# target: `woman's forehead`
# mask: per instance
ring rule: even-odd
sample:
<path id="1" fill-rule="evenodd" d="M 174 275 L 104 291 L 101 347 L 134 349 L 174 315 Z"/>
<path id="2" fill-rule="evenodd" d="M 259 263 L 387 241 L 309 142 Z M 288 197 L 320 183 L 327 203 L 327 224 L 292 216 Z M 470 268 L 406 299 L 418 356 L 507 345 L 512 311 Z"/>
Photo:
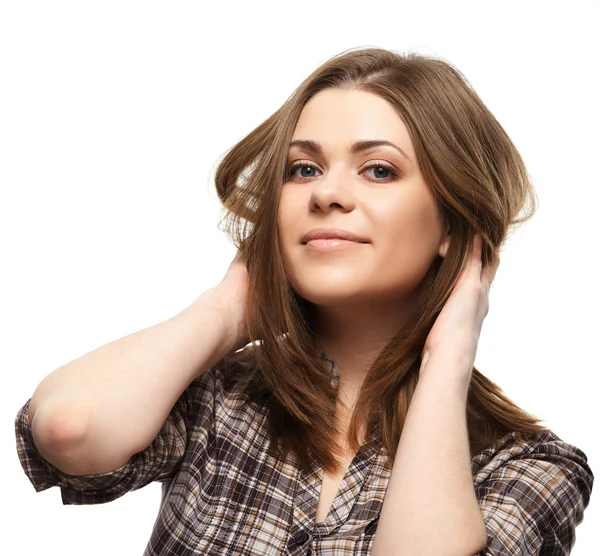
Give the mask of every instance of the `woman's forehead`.
<path id="1" fill-rule="evenodd" d="M 358 154 L 368 149 L 391 149 L 407 161 L 414 161 L 414 150 L 408 129 L 392 105 L 380 96 L 365 91 L 346 91 L 330 89 L 319 93 L 309 100 L 303 109 L 297 123 L 289 146 L 290 150 L 299 149 L 315 155 L 326 155 L 329 150 L 344 149 L 349 154 Z"/>

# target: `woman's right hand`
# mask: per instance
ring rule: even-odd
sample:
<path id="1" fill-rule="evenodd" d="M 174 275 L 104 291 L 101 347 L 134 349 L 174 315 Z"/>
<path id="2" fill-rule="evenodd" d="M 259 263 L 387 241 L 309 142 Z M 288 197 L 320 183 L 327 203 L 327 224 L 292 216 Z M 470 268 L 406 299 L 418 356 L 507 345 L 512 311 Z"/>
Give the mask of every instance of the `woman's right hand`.
<path id="1" fill-rule="evenodd" d="M 230 330 L 235 346 L 235 350 L 242 348 L 250 342 L 246 328 L 246 303 L 248 291 L 249 278 L 246 261 L 240 250 L 238 250 L 221 282 L 209 291 L 219 310 L 223 315 L 225 328 Z"/>

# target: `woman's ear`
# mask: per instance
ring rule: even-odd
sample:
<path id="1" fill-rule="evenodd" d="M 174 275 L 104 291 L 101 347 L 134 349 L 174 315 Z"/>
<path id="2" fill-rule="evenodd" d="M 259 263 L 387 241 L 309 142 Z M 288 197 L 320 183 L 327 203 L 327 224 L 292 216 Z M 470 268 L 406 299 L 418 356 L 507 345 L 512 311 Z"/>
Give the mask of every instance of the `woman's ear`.
<path id="1" fill-rule="evenodd" d="M 450 231 L 451 230 L 447 229 L 447 233 L 439 247 L 438 251 L 439 257 L 440 255 L 443 259 L 446 255 L 450 244 Z"/>

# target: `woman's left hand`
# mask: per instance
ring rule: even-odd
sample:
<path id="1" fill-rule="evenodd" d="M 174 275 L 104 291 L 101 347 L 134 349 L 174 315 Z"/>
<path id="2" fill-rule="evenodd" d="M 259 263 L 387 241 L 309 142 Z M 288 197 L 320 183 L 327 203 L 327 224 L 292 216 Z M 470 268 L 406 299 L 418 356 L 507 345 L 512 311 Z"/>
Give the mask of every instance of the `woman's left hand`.
<path id="1" fill-rule="evenodd" d="M 489 292 L 499 264 L 499 260 L 482 268 L 482 240 L 480 234 L 475 234 L 471 253 L 453 291 L 436 320 L 425 342 L 422 354 L 422 369 L 433 352 L 439 353 L 443 352 L 446 356 L 456 358 L 465 362 L 465 370 L 468 374 L 469 380 L 471 375 L 483 322 L 488 313 L 489 307 Z"/>

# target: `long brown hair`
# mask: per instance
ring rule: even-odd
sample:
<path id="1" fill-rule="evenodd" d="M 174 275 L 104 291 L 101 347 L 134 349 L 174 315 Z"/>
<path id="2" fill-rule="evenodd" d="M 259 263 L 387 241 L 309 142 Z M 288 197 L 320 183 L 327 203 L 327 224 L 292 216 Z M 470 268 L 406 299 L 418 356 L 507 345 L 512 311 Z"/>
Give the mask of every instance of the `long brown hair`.
<path id="1" fill-rule="evenodd" d="M 240 392 L 267 408 L 270 440 L 277 458 L 295 454 L 301 467 L 308 470 L 316 461 L 328 471 L 337 470 L 341 447 L 335 421 L 336 393 L 327 364 L 315 343 L 311 303 L 297 295 L 287 280 L 278 239 L 277 220 L 280 189 L 285 180 L 289 145 L 303 106 L 318 92 L 330 88 L 360 90 L 378 95 L 392 104 L 408 129 L 422 174 L 434 193 L 443 222 L 450 228 L 452 241 L 445 257 L 436 259 L 424 280 L 425 300 L 406 325 L 385 346 L 374 361 L 363 384 L 352 415 L 347 441 L 354 451 L 360 448 L 359 432 L 366 423 L 368 435 L 377 431 L 392 464 L 418 376 L 423 346 L 429 332 L 454 287 L 476 232 L 483 237 L 483 264 L 497 257 L 511 227 L 531 219 L 537 207 L 536 195 L 522 158 L 507 134 L 459 71 L 442 59 L 415 53 L 403 54 L 377 48 L 355 48 L 343 52 L 325 62 L 305 80 L 276 112 L 228 151 L 216 169 L 215 184 L 224 209 L 220 224 L 247 258 L 250 281 L 247 308 L 248 335 L 252 344 L 230 356 L 240 370 L 235 379 Z M 467 402 L 467 419 L 472 456 L 510 432 L 526 435 L 547 431 L 538 419 L 516 406 L 497 386 L 474 367 Z"/>

